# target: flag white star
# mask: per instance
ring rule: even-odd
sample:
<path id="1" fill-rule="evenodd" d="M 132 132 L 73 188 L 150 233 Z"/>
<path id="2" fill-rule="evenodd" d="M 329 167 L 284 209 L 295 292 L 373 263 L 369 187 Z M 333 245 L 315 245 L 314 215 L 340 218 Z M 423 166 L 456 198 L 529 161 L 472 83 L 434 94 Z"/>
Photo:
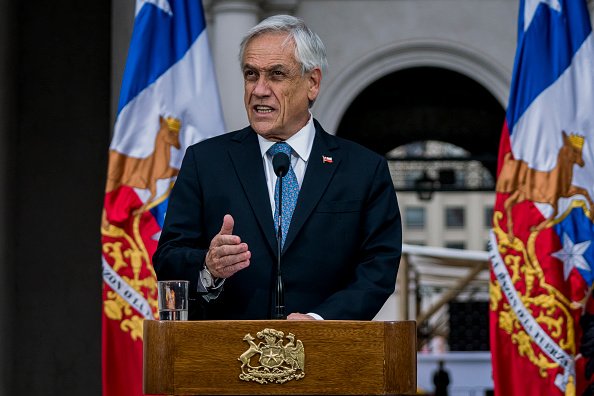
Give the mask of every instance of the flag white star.
<path id="1" fill-rule="evenodd" d="M 136 14 L 137 14 L 145 3 L 150 3 L 161 9 L 166 13 L 172 16 L 172 12 L 168 0 L 137 0 L 136 3 Z"/>
<path id="2" fill-rule="evenodd" d="M 587 271 L 591 271 L 591 267 L 583 256 L 584 253 L 592 242 L 588 240 L 580 243 L 574 243 L 566 233 L 563 234 L 563 246 L 561 250 L 553 253 L 551 255 L 559 260 L 563 261 L 564 278 L 566 281 L 573 267 Z"/>
<path id="3" fill-rule="evenodd" d="M 524 8 L 524 31 L 526 31 L 529 26 L 540 3 L 544 3 L 557 12 L 561 12 L 561 5 L 559 0 L 526 0 Z"/>

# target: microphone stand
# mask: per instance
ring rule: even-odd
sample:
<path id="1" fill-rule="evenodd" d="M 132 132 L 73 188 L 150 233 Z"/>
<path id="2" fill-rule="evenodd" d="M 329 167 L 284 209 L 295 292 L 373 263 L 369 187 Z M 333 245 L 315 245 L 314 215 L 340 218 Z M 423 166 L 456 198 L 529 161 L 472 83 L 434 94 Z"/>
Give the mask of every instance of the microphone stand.
<path id="1" fill-rule="evenodd" d="M 281 261 L 282 239 L 282 205 L 283 179 L 285 175 L 279 175 L 279 196 L 278 221 L 277 244 L 277 276 L 275 302 L 275 311 L 273 315 L 273 319 L 286 319 L 284 300 L 284 291 L 281 270 Z"/>

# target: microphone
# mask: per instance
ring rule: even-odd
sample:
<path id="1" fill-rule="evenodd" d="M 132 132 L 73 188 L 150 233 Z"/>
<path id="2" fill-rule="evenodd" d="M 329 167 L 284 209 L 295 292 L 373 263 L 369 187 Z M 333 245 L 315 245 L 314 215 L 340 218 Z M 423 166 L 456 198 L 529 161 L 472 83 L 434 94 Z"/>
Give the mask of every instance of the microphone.
<path id="1" fill-rule="evenodd" d="M 279 152 L 273 156 L 272 160 L 273 168 L 275 173 L 278 177 L 283 178 L 288 172 L 290 164 L 290 160 L 287 154 L 283 153 L 284 152 Z M 281 181 L 282 183 L 282 178 Z"/>
<path id="2" fill-rule="evenodd" d="M 284 300 L 284 290 L 282 278 L 281 267 L 282 234 L 282 195 L 283 178 L 288 172 L 290 164 L 290 160 L 287 154 L 280 152 L 273 156 L 272 161 L 274 171 L 279 179 L 279 195 L 278 199 L 279 203 L 278 210 L 277 250 L 277 274 L 275 300 L 275 309 L 273 315 L 273 319 L 286 319 Z"/>

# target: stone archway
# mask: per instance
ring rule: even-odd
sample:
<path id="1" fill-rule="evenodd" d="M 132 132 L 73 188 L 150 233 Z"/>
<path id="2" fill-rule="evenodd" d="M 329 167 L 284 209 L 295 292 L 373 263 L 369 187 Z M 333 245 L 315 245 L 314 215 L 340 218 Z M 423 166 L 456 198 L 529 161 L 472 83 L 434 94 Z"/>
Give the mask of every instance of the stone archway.
<path id="1" fill-rule="evenodd" d="M 420 39 L 401 42 L 397 42 L 385 47 L 377 49 L 356 61 L 341 71 L 337 76 L 332 78 L 329 85 L 322 92 L 314 108 L 316 118 L 320 120 L 326 129 L 332 133 L 336 131 L 341 120 L 348 107 L 362 91 L 376 80 L 400 70 L 418 67 L 430 67 L 441 68 L 453 71 L 468 77 L 481 85 L 495 97 L 502 107 L 506 107 L 511 79 L 511 70 L 507 69 L 496 60 L 480 51 L 458 43 L 439 39 Z"/>

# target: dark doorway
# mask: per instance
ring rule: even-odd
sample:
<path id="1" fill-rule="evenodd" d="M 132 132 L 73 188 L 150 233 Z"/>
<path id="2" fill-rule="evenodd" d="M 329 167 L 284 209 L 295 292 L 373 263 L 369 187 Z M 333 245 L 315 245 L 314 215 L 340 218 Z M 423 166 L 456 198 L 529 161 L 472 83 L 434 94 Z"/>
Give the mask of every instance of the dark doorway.
<path id="1" fill-rule="evenodd" d="M 358 142 L 384 156 L 394 148 L 416 141 L 434 140 L 451 143 L 470 152 L 472 158 L 480 160 L 494 177 L 499 139 L 505 115 L 504 110 L 497 100 L 485 88 L 475 81 L 459 73 L 445 69 L 430 67 L 420 67 L 402 70 L 383 77 L 369 85 L 351 104 L 345 113 L 338 127 L 337 135 Z"/>

